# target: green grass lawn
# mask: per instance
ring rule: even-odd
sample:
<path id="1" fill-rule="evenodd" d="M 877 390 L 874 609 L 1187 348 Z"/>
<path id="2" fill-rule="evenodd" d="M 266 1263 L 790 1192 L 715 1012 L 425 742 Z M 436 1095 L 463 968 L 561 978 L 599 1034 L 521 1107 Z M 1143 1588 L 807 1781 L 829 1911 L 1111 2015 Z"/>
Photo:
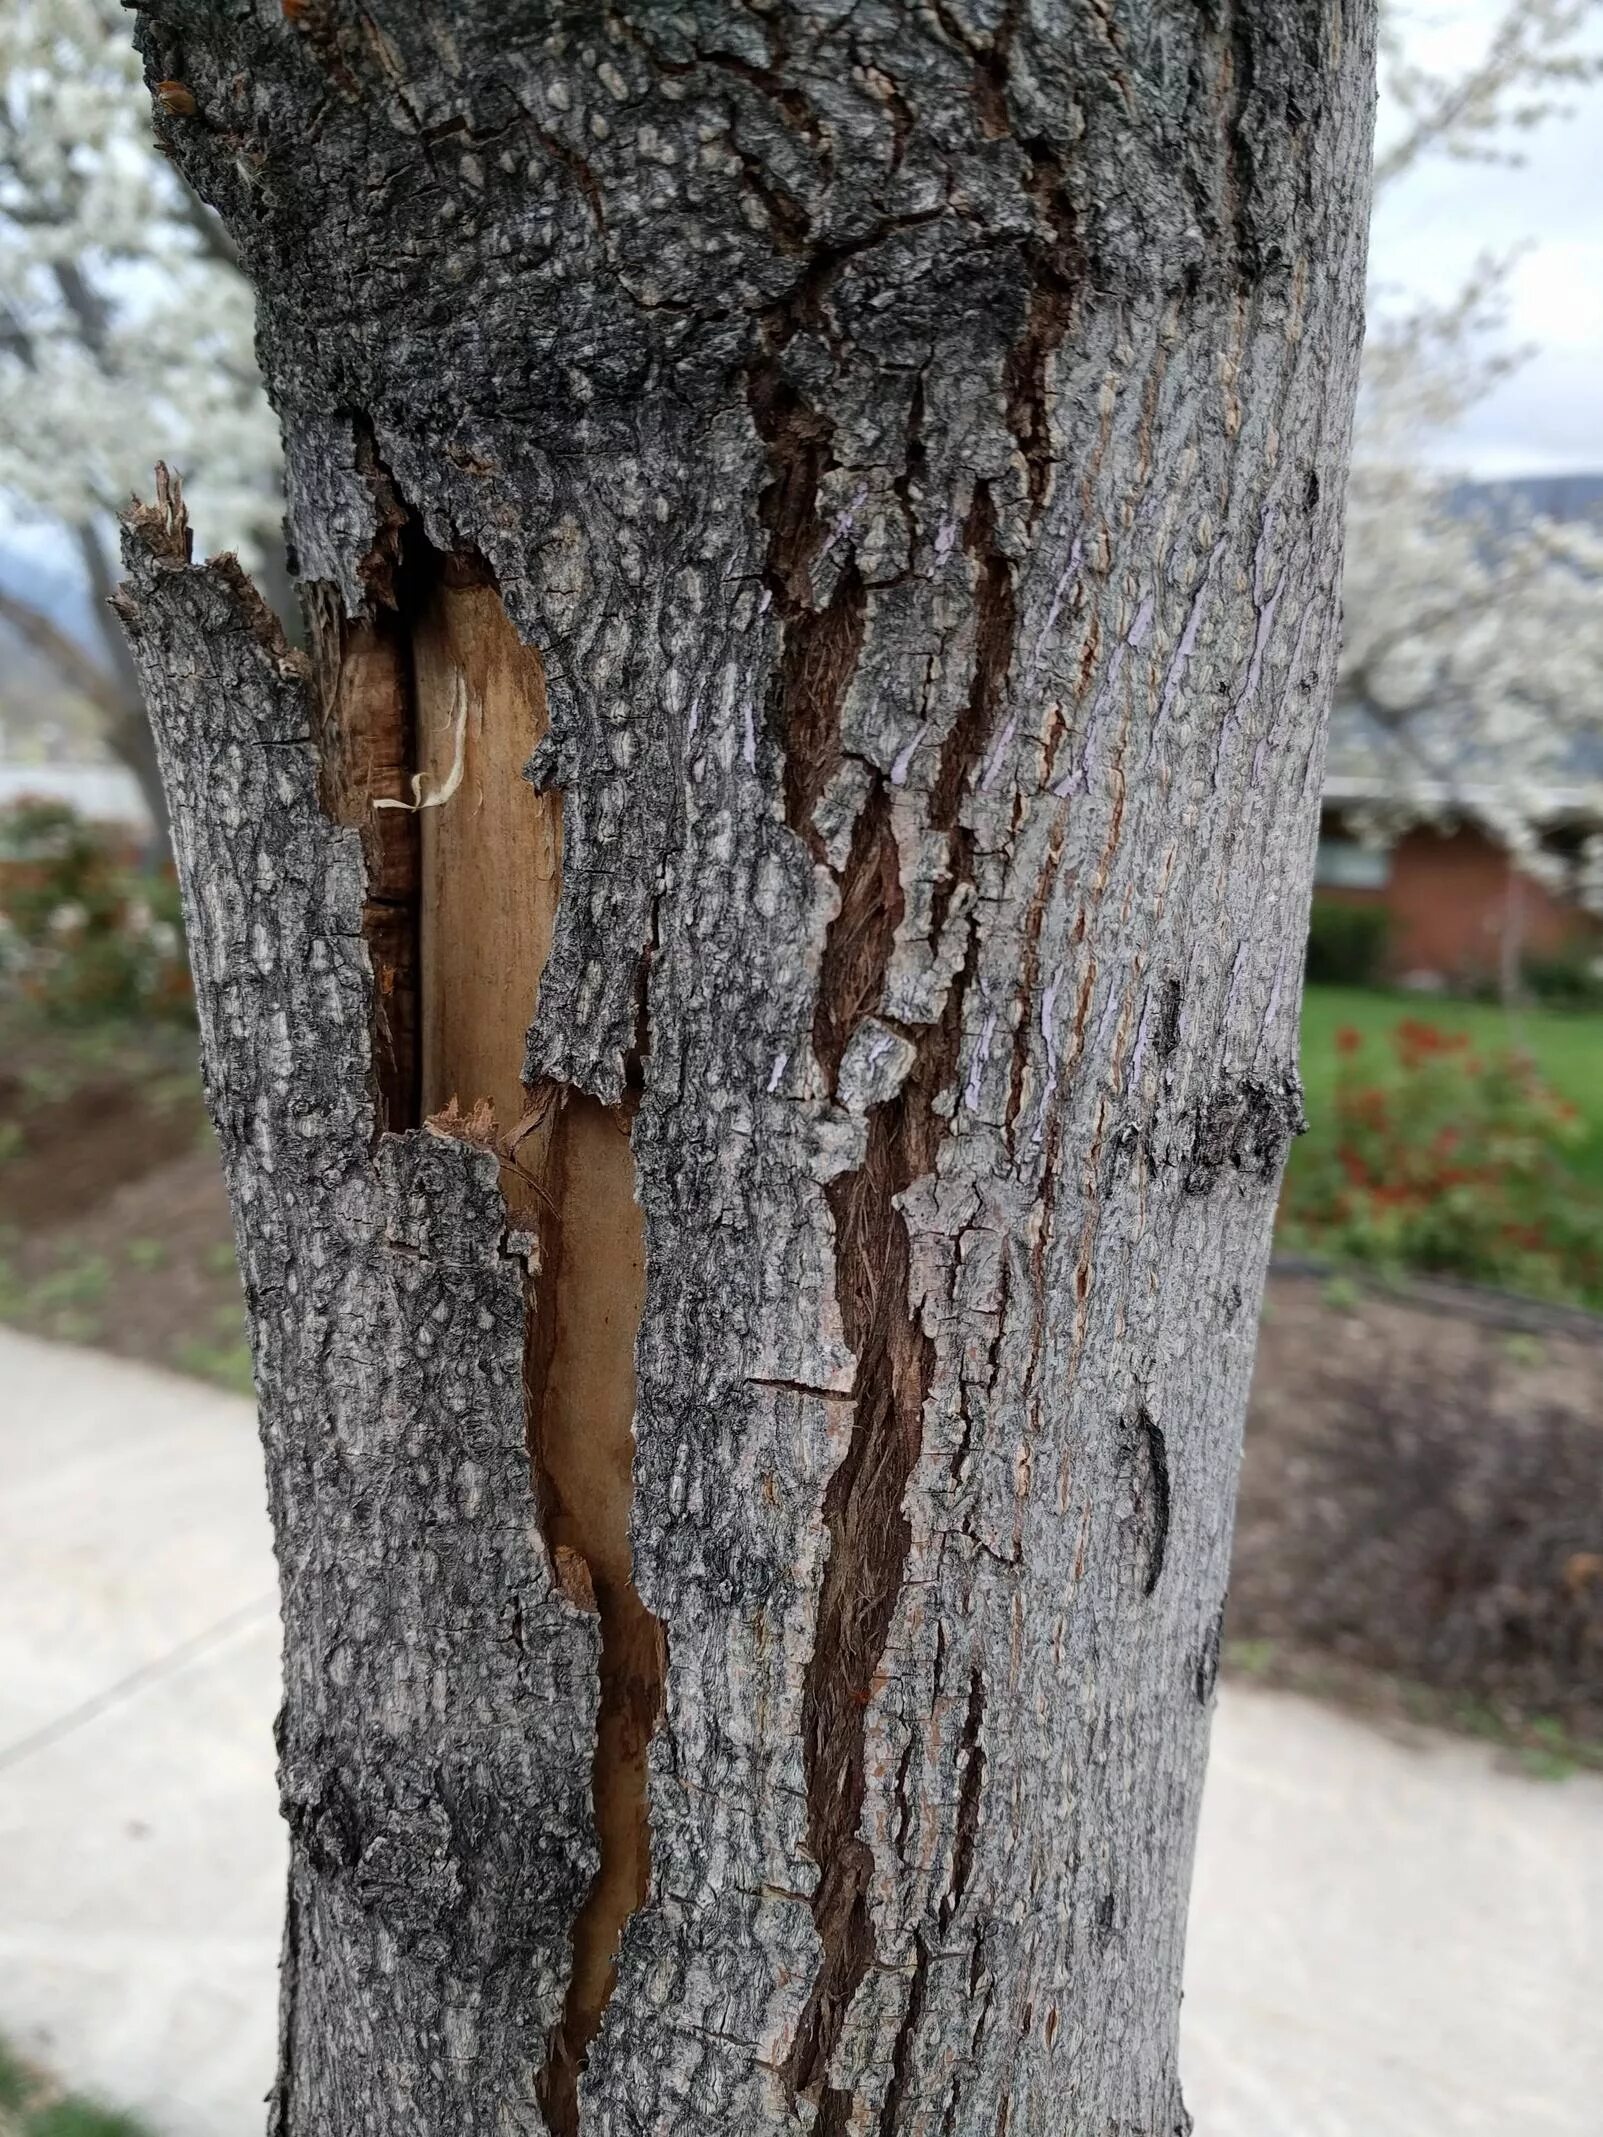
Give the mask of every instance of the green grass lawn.
<path id="1" fill-rule="evenodd" d="M 1529 1052 L 1552 1087 L 1578 1109 L 1589 1132 L 1572 1146 L 1568 1154 L 1577 1176 L 1603 1188 L 1603 1011 L 1526 1009 L 1510 1013 L 1499 1006 L 1332 986 L 1309 986 L 1304 1002 L 1301 1057 L 1311 1140 L 1328 1131 L 1333 1118 L 1337 1065 L 1335 1032 L 1349 1026 L 1360 1031 L 1377 1068 L 1390 1051 L 1389 1032 L 1404 1018 L 1414 1018 L 1450 1031 L 1464 1031 L 1489 1052 L 1515 1045 Z"/>

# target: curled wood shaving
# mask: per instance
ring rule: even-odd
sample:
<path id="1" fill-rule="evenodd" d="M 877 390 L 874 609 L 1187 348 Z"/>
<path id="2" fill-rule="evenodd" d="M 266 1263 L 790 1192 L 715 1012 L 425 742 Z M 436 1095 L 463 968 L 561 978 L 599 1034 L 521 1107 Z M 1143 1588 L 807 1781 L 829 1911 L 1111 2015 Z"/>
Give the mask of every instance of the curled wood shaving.
<path id="1" fill-rule="evenodd" d="M 399 809 L 414 813 L 427 808 L 442 806 L 455 795 L 461 785 L 465 766 L 465 749 L 468 709 L 468 695 L 465 680 L 459 676 L 455 680 L 453 694 L 453 759 L 446 777 L 436 793 L 425 794 L 424 787 L 429 775 L 425 770 L 410 776 L 413 799 L 409 801 L 392 797 L 377 797 L 372 804 L 373 809 Z"/>

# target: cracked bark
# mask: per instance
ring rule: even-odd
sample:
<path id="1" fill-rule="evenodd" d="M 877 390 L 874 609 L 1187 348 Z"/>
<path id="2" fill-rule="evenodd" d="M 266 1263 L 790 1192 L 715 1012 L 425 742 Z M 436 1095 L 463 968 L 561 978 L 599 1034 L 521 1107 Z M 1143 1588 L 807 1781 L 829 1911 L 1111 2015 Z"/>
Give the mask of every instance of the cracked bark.
<path id="1" fill-rule="evenodd" d="M 190 565 L 174 499 L 131 522 L 124 613 L 158 734 L 190 918 L 207 1069 L 251 1305 L 287 1630 L 281 1773 L 292 1851 L 277 2132 L 471 2132 L 1166 2136 L 1186 2126 L 1174 2059 L 1186 1885 L 1217 1654 L 1238 1438 L 1278 1169 L 1301 1116 L 1293 1067 L 1302 933 L 1337 622 L 1342 477 L 1360 326 L 1373 10 L 1169 4 L 615 8 L 416 0 L 139 0 L 147 72 L 193 100 L 157 111 L 163 141 L 222 216 L 259 291 L 262 361 L 283 420 L 311 660 L 290 653 L 233 567 Z"/>

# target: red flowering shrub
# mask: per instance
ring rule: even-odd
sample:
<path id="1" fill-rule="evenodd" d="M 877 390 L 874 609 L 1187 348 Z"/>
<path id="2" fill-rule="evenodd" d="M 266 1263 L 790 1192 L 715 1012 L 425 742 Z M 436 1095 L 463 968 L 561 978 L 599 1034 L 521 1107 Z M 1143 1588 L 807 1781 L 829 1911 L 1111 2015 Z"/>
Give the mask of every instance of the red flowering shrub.
<path id="1" fill-rule="evenodd" d="M 1331 1257 L 1382 1266 L 1448 1274 L 1540 1295 L 1603 1305 L 1603 1203 L 1575 1177 L 1564 1157 L 1580 1130 L 1575 1110 L 1544 1085 L 1530 1059 L 1512 1049 L 1484 1055 L 1467 1038 L 1410 1017 L 1395 1027 L 1389 1061 L 1348 1026 L 1337 1033 L 1338 1072 L 1334 1129 L 1295 1153 L 1282 1203 L 1281 1226 L 1288 1243 Z"/>

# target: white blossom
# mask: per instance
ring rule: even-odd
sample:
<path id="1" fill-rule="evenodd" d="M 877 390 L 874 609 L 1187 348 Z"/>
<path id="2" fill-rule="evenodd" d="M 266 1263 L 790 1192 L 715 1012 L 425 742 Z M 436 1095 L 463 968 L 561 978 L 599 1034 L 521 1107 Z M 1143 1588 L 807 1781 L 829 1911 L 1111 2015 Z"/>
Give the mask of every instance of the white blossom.
<path id="1" fill-rule="evenodd" d="M 1573 821 L 1603 822 L 1603 527 L 1478 513 L 1432 447 L 1519 358 L 1500 343 L 1502 282 L 1508 263 L 1484 259 L 1452 303 L 1379 318 L 1367 340 L 1348 503 L 1343 652 L 1331 762 L 1347 770 L 1363 761 L 1383 790 L 1359 825 L 1380 837 L 1416 820 L 1470 815 L 1514 853 L 1522 868 L 1603 909 L 1603 841 L 1592 841 L 1576 862 L 1556 859 L 1541 837 L 1558 804 Z M 1387 185 L 1426 154 L 1507 160 L 1511 139 L 1558 108 L 1565 88 L 1597 74 L 1599 62 L 1575 55 L 1571 43 L 1590 11 L 1589 0 L 1514 0 L 1495 29 L 1482 59 L 1453 75 L 1431 74 L 1408 58 L 1407 14 L 1389 10 L 1384 43 L 1391 126 L 1377 158 L 1377 215 L 1385 214 Z"/>
<path id="2" fill-rule="evenodd" d="M 254 363 L 252 300 L 221 227 L 153 147 L 147 95 L 120 0 L 6 0 L 6 65 L 0 100 L 0 485 L 13 510 L 95 530 L 99 538 L 133 491 L 147 491 L 156 459 L 179 466 L 210 544 L 257 558 L 277 522 L 277 434 Z"/>

